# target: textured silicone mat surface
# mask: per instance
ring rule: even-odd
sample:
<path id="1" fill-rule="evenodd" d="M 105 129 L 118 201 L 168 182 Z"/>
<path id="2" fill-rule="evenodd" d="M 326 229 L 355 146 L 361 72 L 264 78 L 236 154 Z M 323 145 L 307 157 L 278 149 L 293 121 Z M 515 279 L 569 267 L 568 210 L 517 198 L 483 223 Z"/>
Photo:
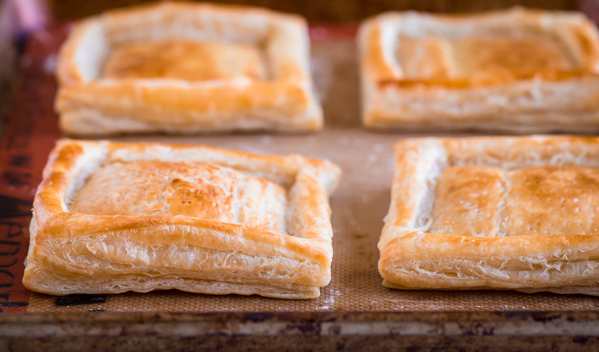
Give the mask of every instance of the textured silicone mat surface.
<path id="1" fill-rule="evenodd" d="M 57 306 L 55 297 L 30 292 L 27 312 L 89 311 L 98 310 L 117 312 L 232 312 L 377 311 L 507 311 L 598 310 L 599 298 L 572 295 L 542 294 L 527 294 L 510 291 L 401 291 L 384 288 L 377 270 L 378 251 L 376 246 L 388 207 L 393 164 L 392 145 L 405 135 L 369 132 L 360 128 L 359 113 L 359 87 L 353 31 L 335 31 L 330 28 L 312 28 L 312 62 L 314 79 L 325 109 L 326 128 L 322 133 L 306 135 L 272 135 L 264 134 L 204 136 L 149 136 L 121 137 L 114 140 L 135 142 L 148 140 L 175 143 L 196 143 L 236 149 L 256 153 L 299 153 L 318 158 L 327 158 L 340 165 L 344 173 L 340 187 L 331 199 L 334 234 L 334 254 L 331 284 L 321 290 L 321 297 L 313 300 L 294 301 L 238 296 L 211 296 L 172 291 L 155 292 L 144 294 L 131 293 L 107 296 L 104 303 L 67 306 Z M 24 58 L 38 64 L 39 84 L 32 84 L 36 76 L 26 73 L 36 67 L 24 66 L 22 89 L 30 90 L 28 95 L 40 97 L 32 102 L 38 106 L 36 118 L 55 124 L 56 117 L 51 109 L 54 96 L 55 84 L 50 77 L 59 43 L 65 32 L 60 30 L 42 34 L 53 38 L 34 42 L 27 52 L 36 57 Z M 53 128 L 35 137 L 53 141 L 59 137 Z M 37 148 L 35 158 L 45 160 L 49 149 Z M 18 113 L 25 109 L 14 109 L 12 119 L 19 119 Z M 34 175 L 31 179 L 37 182 L 39 175 Z"/>

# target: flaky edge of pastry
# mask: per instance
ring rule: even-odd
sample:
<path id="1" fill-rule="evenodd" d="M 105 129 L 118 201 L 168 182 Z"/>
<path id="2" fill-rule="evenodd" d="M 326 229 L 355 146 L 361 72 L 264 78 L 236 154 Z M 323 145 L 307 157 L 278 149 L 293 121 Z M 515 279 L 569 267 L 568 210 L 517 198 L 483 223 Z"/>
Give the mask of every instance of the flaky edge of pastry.
<path id="1" fill-rule="evenodd" d="M 445 167 L 460 165 L 480 165 L 511 168 L 531 166 L 576 166 L 599 167 L 599 138 L 589 137 L 564 137 L 533 136 L 525 137 L 426 138 L 405 140 L 397 143 L 395 149 L 397 155 L 390 207 L 378 245 L 380 252 L 379 271 L 387 287 L 403 289 L 511 289 L 526 292 L 549 291 L 559 293 L 577 293 L 599 296 L 599 235 L 564 234 L 560 235 L 527 235 L 503 237 L 477 237 L 427 233 L 434 197 L 435 181 Z"/>
<path id="2" fill-rule="evenodd" d="M 473 15 L 437 15 L 408 12 L 390 12 L 371 17 L 361 24 L 357 40 L 359 49 L 362 98 L 362 119 L 364 126 L 374 129 L 399 129 L 408 131 L 451 130 L 485 130 L 518 133 L 539 133 L 554 132 L 587 133 L 598 131 L 599 113 L 599 33 L 592 22 L 582 14 L 533 10 L 516 8 Z M 405 75 L 394 54 L 399 27 L 416 30 L 422 21 L 426 21 L 428 26 L 458 24 L 476 26 L 494 23 L 511 27 L 521 26 L 551 33 L 567 43 L 566 47 L 581 65 L 580 69 L 570 72 L 540 72 L 529 77 L 506 81 L 500 76 L 486 84 L 466 78 L 459 80 L 405 80 Z"/>
<path id="3" fill-rule="evenodd" d="M 67 134 L 83 136 L 95 136 L 150 132 L 185 133 L 269 130 L 283 132 L 307 132 L 320 130 L 323 125 L 322 109 L 315 96 L 309 66 L 309 39 L 305 20 L 299 16 L 285 14 L 253 7 L 186 3 L 166 3 L 162 2 L 112 11 L 77 22 L 60 51 L 56 75 L 59 82 L 59 88 L 54 107 L 60 115 L 60 128 Z M 195 82 L 173 79 L 98 79 L 102 64 L 113 46 L 140 40 L 165 40 L 171 38 L 226 40 L 237 40 L 263 46 L 272 80 L 258 83 L 246 77 L 225 80 Z"/>
<path id="4" fill-rule="evenodd" d="M 57 295 L 77 293 L 116 293 L 128 291 L 144 292 L 160 289 L 178 289 L 191 292 L 219 294 L 235 293 L 245 295 L 256 294 L 268 297 L 305 299 L 319 297 L 321 287 L 329 284 L 332 255 L 332 233 L 328 196 L 336 187 L 340 177 L 340 169 L 328 161 L 306 158 L 298 155 L 278 156 L 263 156 L 203 146 L 182 146 L 153 143 L 123 143 L 61 140 L 51 153 L 34 200 L 34 215 L 31 223 L 30 244 L 23 281 L 25 286 L 34 291 Z M 157 215 L 137 216 L 108 216 L 68 213 L 68 203 L 91 174 L 105 162 L 134 161 L 138 160 L 208 162 L 234 168 L 278 183 L 289 189 L 289 205 L 292 212 L 290 227 L 293 236 L 272 233 L 238 225 L 182 216 Z"/>

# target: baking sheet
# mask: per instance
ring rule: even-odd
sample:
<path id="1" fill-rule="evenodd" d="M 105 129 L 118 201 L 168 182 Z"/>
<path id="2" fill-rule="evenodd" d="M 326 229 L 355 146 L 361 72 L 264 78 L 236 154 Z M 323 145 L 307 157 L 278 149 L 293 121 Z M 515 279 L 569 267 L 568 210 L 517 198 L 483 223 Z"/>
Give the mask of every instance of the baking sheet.
<path id="1" fill-rule="evenodd" d="M 94 311 L 123 312 L 332 312 L 507 311 L 596 311 L 599 307 L 599 298 L 576 295 L 560 295 L 547 293 L 527 294 L 510 291 L 401 291 L 384 288 L 377 270 L 378 251 L 376 246 L 388 207 L 393 164 L 392 145 L 401 138 L 409 137 L 403 134 L 369 132 L 361 128 L 359 118 L 359 87 L 354 37 L 355 27 L 311 27 L 313 76 L 325 110 L 326 128 L 321 133 L 305 135 L 271 135 L 267 134 L 194 136 L 130 136 L 113 139 L 126 142 L 152 141 L 187 144 L 196 143 L 266 154 L 300 153 L 313 157 L 330 159 L 341 167 L 344 173 L 340 187 L 331 199 L 334 246 L 331 284 L 321 290 L 321 298 L 290 301 L 249 296 L 214 296 L 171 291 L 154 292 L 145 294 L 130 293 L 105 296 L 104 302 L 78 305 L 57 305 L 56 297 L 29 292 L 20 283 L 28 240 L 27 226 L 32 197 L 48 153 L 59 134 L 56 124 L 57 118 L 52 108 L 56 86 L 52 73 L 56 60 L 56 52 L 66 33 L 66 27 L 59 27 L 39 34 L 30 39 L 27 52 L 21 63 L 23 67 L 22 77 L 0 149 L 0 190 L 4 209 L 11 210 L 0 216 L 0 253 L 13 253 L 0 257 L 0 267 L 13 276 L 0 274 L 0 310 L 31 313 Z"/>

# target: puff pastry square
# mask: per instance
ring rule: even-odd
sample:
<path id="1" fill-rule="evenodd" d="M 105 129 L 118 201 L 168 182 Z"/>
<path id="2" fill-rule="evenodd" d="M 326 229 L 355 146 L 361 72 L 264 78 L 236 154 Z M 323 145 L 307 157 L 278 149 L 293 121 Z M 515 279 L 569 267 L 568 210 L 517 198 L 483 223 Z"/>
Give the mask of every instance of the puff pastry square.
<path id="1" fill-rule="evenodd" d="M 309 67 L 309 40 L 305 20 L 300 17 L 258 8 L 209 4 L 205 3 L 162 2 L 112 11 L 77 22 L 60 51 L 57 72 L 60 87 L 55 106 L 60 115 L 60 128 L 68 134 L 90 136 L 145 132 L 190 133 L 214 131 L 232 131 L 267 130 L 287 132 L 316 131 L 323 126 L 322 111 L 313 91 Z"/>
<path id="2" fill-rule="evenodd" d="M 391 204 L 378 246 L 381 253 L 379 268 L 385 286 L 402 289 L 512 289 L 526 292 L 549 291 L 559 293 L 599 294 L 599 138 L 530 136 L 526 137 L 428 138 L 403 140 L 396 145 L 397 154 Z"/>
<path id="3" fill-rule="evenodd" d="M 393 128 L 407 130 L 468 130 L 472 129 L 518 133 L 564 132 L 585 133 L 599 130 L 599 35 L 595 25 L 582 14 L 563 12 L 537 11 L 515 8 L 508 10 L 472 15 L 437 15 L 407 12 L 382 14 L 363 22 L 359 32 L 359 42 L 361 62 L 362 110 L 363 125 L 373 128 Z"/>
<path id="4" fill-rule="evenodd" d="M 23 282 L 31 290 L 54 295 L 103 293 L 140 292 L 169 289 L 212 294 L 255 294 L 275 298 L 305 299 L 319 297 L 321 287 L 329 284 L 332 255 L 332 233 L 328 195 L 337 186 L 341 169 L 329 162 L 297 156 L 261 156 L 203 146 L 180 146 L 161 144 L 129 144 L 108 142 L 61 140 L 51 154 L 34 201 L 34 214 L 31 224 L 31 240 Z"/>

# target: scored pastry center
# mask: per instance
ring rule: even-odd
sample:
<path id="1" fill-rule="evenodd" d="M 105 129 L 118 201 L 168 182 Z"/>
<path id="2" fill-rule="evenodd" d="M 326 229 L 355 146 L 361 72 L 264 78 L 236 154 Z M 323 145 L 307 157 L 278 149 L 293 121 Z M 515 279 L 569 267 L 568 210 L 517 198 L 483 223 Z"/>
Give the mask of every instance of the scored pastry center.
<path id="1" fill-rule="evenodd" d="M 141 162 L 111 163 L 101 168 L 89 177 L 85 184 L 75 196 L 70 207 L 72 213 L 99 215 L 180 215 L 241 225 L 282 234 L 286 234 L 285 214 L 287 206 L 287 191 L 281 186 L 271 181 L 247 175 L 231 168 L 205 163 L 139 161 Z"/>
<path id="2" fill-rule="evenodd" d="M 491 236 L 577 234 L 599 234 L 599 170 L 594 168 L 572 167 L 532 167 L 510 170 L 490 167 L 468 166 L 446 168 L 437 180 L 432 215 L 432 223 L 428 232 L 433 233 L 472 236 Z"/>
<path id="3" fill-rule="evenodd" d="M 565 71 L 574 69 L 576 65 L 557 41 L 546 38 L 479 38 L 475 37 L 459 38 L 425 37 L 421 38 L 403 36 L 398 39 L 397 52 L 397 59 L 407 78 L 447 79 L 474 76 L 514 76 L 530 74 L 541 71 Z"/>
<path id="4" fill-rule="evenodd" d="M 131 78 L 153 79 L 164 78 L 180 79 L 188 81 L 196 81 L 222 79 L 229 79 L 244 76 L 257 80 L 266 80 L 266 69 L 262 51 L 256 46 L 244 44 L 176 40 L 167 42 L 144 42 L 115 48 L 110 54 L 106 61 L 103 71 L 103 77 L 116 79 Z"/>

